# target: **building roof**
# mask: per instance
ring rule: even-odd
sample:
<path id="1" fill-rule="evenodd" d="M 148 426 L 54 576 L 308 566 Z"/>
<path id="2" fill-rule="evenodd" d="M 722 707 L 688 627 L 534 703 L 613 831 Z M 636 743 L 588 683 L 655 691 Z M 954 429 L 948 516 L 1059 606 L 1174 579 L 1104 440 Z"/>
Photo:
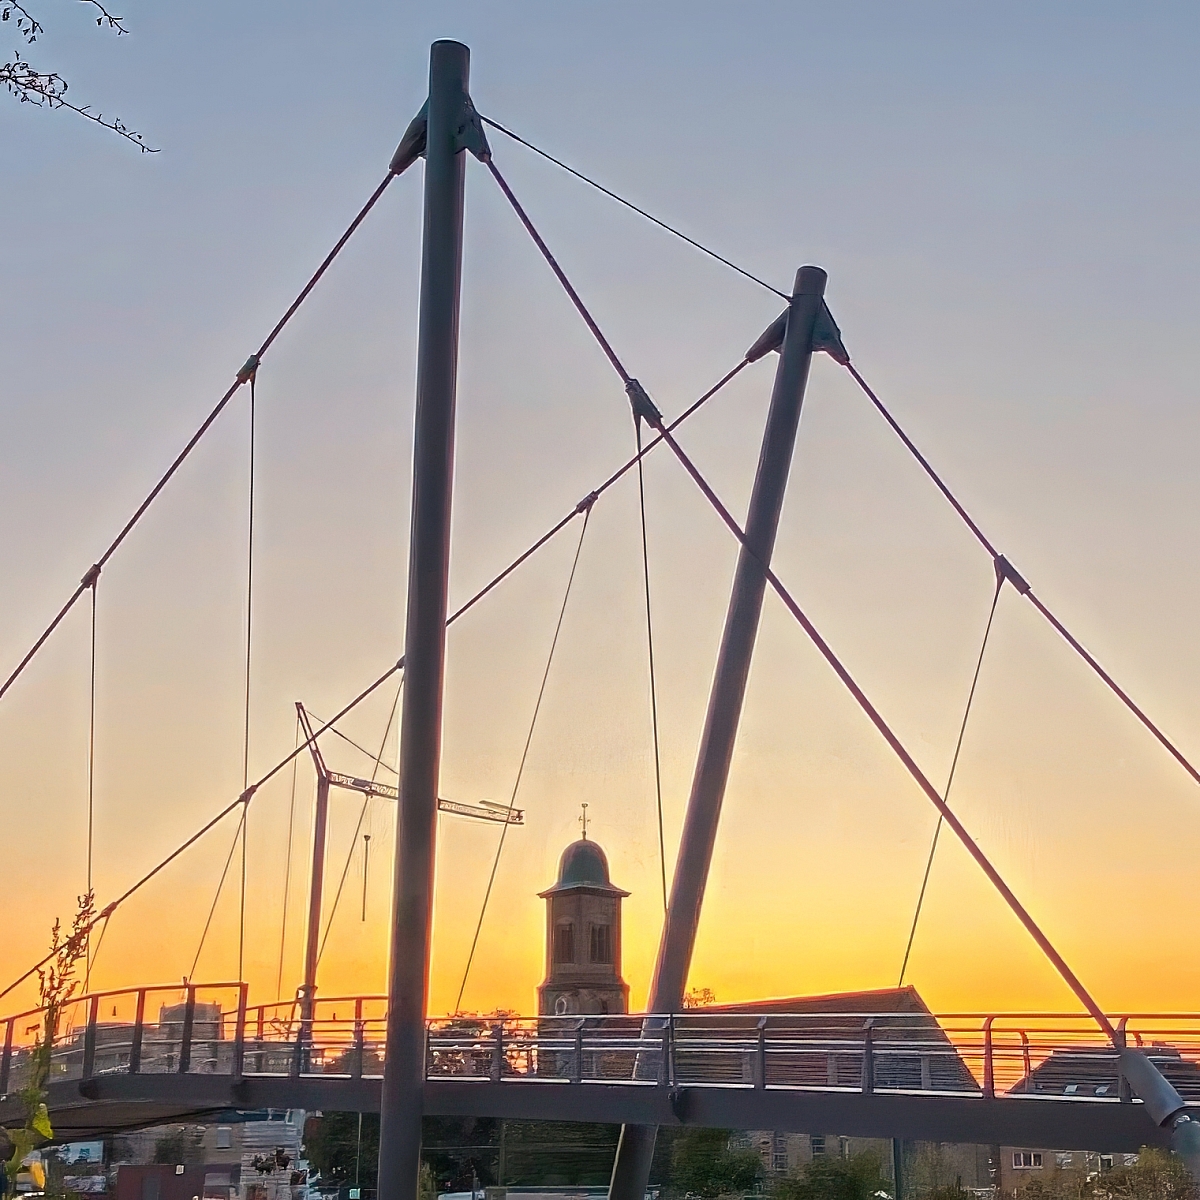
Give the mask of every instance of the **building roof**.
<path id="1" fill-rule="evenodd" d="M 913 986 L 906 987 L 777 998 L 699 1006 L 691 1011 L 714 1013 L 795 1014 L 809 1013 L 832 1014 L 913 1014 L 930 1015 L 930 1011 Z"/>
<path id="2" fill-rule="evenodd" d="M 1033 1093 L 1047 1095 L 1114 1097 L 1119 1096 L 1120 1078 L 1118 1054 L 1109 1044 L 1099 1043 L 1091 1046 L 1082 1045 L 1067 1049 L 1056 1049 L 1009 1089 L 1010 1094 Z M 1189 1102 L 1200 1100 L 1200 1066 L 1183 1056 L 1177 1047 L 1157 1042 L 1140 1047 L 1166 1079 Z"/>
<path id="3" fill-rule="evenodd" d="M 557 882 L 550 888 L 538 894 L 543 898 L 569 890 L 582 889 L 623 897 L 631 894 L 616 887 L 610 882 L 608 859 L 598 843 L 585 837 L 570 844 L 564 851 L 560 859 Z"/>

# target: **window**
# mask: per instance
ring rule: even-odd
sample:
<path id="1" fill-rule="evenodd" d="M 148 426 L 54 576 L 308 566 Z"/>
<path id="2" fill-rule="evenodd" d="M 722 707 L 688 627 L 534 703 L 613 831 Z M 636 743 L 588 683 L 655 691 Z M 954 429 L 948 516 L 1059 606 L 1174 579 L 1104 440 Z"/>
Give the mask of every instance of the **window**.
<path id="1" fill-rule="evenodd" d="M 611 964 L 613 960 L 611 928 L 608 924 L 590 926 L 590 959 L 591 963 Z"/>
<path id="2" fill-rule="evenodd" d="M 822 1135 L 813 1135 L 810 1139 L 810 1146 L 813 1157 L 820 1157 L 825 1155 L 826 1151 L 825 1137 Z"/>
<path id="3" fill-rule="evenodd" d="M 1112 1155 L 1100 1155 L 1099 1161 L 1101 1171 L 1108 1171 L 1113 1170 L 1114 1160 Z"/>
<path id="4" fill-rule="evenodd" d="M 1041 1152 L 1023 1151 L 1013 1151 L 1013 1169 L 1041 1169 L 1043 1165 L 1043 1156 Z"/>
<path id="5" fill-rule="evenodd" d="M 218 1126 L 216 1130 L 216 1149 L 228 1149 L 232 1148 L 232 1129 L 228 1126 Z"/>
<path id="6" fill-rule="evenodd" d="M 1056 1154 L 1056 1165 L 1060 1168 L 1070 1168 L 1075 1164 L 1072 1152 L 1061 1152 Z"/>
<path id="7" fill-rule="evenodd" d="M 554 953 L 554 962 L 559 963 L 573 963 L 575 959 L 575 950 L 574 927 L 571 922 L 565 922 L 558 925 L 555 930 Z"/>

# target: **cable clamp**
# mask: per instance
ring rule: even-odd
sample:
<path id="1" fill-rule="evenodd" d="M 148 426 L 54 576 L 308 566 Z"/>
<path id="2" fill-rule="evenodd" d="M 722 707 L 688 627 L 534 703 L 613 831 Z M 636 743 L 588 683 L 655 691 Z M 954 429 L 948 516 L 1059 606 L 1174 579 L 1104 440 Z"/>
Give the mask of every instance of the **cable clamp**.
<path id="1" fill-rule="evenodd" d="M 237 373 L 236 378 L 239 384 L 244 384 L 253 378 L 256 373 L 260 360 L 258 354 L 252 354 Z"/>
<path id="2" fill-rule="evenodd" d="M 239 801 L 243 804 L 248 804 L 257 790 L 257 785 L 249 785 L 239 797 Z"/>
<path id="3" fill-rule="evenodd" d="M 635 421 L 645 419 L 652 428 L 659 429 L 662 425 L 662 415 L 645 390 L 637 379 L 631 379 L 626 383 L 625 390 L 630 402 Z"/>
<path id="4" fill-rule="evenodd" d="M 101 573 L 101 565 L 97 563 L 90 568 L 81 579 L 81 587 L 86 588 L 95 588 Z"/>
<path id="5" fill-rule="evenodd" d="M 993 562 L 998 584 L 1006 580 L 1012 584 L 1019 594 L 1026 595 L 1031 591 L 1031 586 L 1012 565 L 1004 555 L 997 555 Z"/>
<path id="6" fill-rule="evenodd" d="M 575 508 L 575 513 L 584 513 L 589 512 L 598 498 L 598 492 L 592 491 L 579 501 Z"/>
<path id="7" fill-rule="evenodd" d="M 95 920 L 108 919 L 116 909 L 118 905 L 118 901 L 113 901 L 97 914 Z"/>

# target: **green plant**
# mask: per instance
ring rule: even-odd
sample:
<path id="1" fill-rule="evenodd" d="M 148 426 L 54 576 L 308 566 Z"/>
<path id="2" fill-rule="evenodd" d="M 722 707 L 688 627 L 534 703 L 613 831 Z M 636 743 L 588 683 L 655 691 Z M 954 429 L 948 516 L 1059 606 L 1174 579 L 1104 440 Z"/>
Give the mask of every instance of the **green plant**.
<path id="1" fill-rule="evenodd" d="M 18 1094 L 27 1117 L 22 1128 L 8 1131 L 14 1151 L 4 1165 L 10 1188 L 14 1188 L 23 1160 L 35 1149 L 54 1137 L 46 1102 L 48 1082 L 51 1074 L 53 1048 L 64 1008 L 78 991 L 80 983 L 75 970 L 88 953 L 88 939 L 95 913 L 93 892 L 78 897 L 70 934 L 64 938 L 60 920 L 56 919 L 51 932 L 50 957 L 46 965 L 38 968 L 39 1004 L 42 1011 L 41 1026 L 30 1055 L 30 1072 L 28 1081 Z"/>

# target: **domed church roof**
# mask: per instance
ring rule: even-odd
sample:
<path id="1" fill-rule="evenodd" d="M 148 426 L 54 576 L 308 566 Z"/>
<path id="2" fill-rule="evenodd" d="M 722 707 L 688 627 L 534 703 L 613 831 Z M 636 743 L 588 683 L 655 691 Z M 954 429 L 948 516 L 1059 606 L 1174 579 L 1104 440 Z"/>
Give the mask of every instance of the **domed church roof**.
<path id="1" fill-rule="evenodd" d="M 607 857 L 598 843 L 585 837 L 568 845 L 560 858 L 558 879 L 554 886 L 538 895 L 544 897 L 575 888 L 584 888 L 621 896 L 630 894 L 611 884 Z"/>

